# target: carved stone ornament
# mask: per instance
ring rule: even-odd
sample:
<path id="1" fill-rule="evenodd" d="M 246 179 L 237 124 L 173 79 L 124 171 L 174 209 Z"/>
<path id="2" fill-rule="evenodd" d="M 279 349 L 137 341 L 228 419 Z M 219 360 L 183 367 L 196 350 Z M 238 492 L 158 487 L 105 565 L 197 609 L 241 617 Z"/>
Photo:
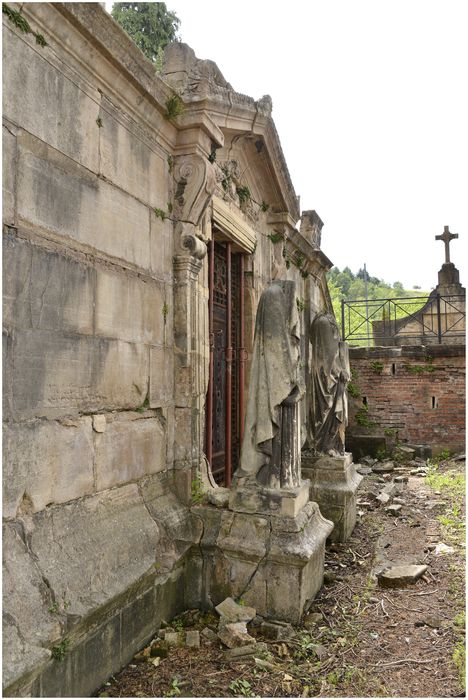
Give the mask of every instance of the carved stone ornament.
<path id="1" fill-rule="evenodd" d="M 207 159 L 197 155 L 193 154 L 176 157 L 174 167 L 175 192 L 174 205 L 174 215 L 177 220 L 198 226 L 215 190 L 216 184 L 216 178 L 213 166 Z"/>

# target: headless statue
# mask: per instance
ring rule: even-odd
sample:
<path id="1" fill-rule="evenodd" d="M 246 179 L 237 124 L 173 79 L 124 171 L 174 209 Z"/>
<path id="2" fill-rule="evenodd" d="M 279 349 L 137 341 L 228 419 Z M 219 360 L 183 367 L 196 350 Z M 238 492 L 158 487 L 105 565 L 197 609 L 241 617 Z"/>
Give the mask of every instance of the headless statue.
<path id="1" fill-rule="evenodd" d="M 295 283 L 291 281 L 274 281 L 262 294 L 257 311 L 254 342 L 244 434 L 239 467 L 236 473 L 235 480 L 238 485 L 261 485 L 267 488 L 297 488 L 301 484 L 300 463 L 300 439 L 299 402 L 304 392 L 299 369 L 300 321 L 296 306 Z"/>
<path id="2" fill-rule="evenodd" d="M 310 335 L 311 349 L 311 364 L 310 387 L 311 396 L 309 418 L 309 426 L 311 441 L 316 454 L 328 454 L 332 456 L 343 455 L 345 450 L 345 429 L 347 424 L 348 410 L 346 386 L 350 378 L 349 356 L 347 344 L 340 340 L 339 330 L 334 316 L 330 313 L 321 313 L 316 316 L 311 325 Z"/>

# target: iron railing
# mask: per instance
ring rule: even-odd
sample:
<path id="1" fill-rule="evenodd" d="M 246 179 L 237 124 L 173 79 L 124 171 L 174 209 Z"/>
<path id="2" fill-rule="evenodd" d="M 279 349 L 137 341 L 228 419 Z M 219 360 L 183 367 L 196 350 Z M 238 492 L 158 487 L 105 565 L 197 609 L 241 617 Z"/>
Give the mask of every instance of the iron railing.
<path id="1" fill-rule="evenodd" d="M 447 337 L 461 339 L 448 341 L 464 343 L 465 331 L 465 295 L 442 296 L 437 293 L 426 296 L 373 299 L 342 300 L 341 305 L 341 326 L 342 338 L 351 344 L 364 345 L 442 344 Z"/>

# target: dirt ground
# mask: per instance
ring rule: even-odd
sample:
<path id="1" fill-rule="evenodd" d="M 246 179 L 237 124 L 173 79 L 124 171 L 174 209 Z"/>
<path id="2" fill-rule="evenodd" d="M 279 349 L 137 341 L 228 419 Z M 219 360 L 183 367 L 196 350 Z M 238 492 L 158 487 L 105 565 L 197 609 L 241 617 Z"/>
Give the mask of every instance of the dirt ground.
<path id="1" fill-rule="evenodd" d="M 326 581 L 304 621 L 291 639 L 281 642 L 263 639 L 257 629 L 249 627 L 249 632 L 267 645 L 268 650 L 238 661 L 225 660 L 226 649 L 221 643 L 201 641 L 201 648 L 170 647 L 167 658 L 135 660 L 105 684 L 95 695 L 102 697 L 464 697 L 465 569 L 464 532 L 464 459 L 441 461 L 438 466 L 432 465 L 428 477 L 409 475 L 415 464 L 396 465 L 399 470 L 388 476 L 373 474 L 364 477 L 358 495 L 358 523 L 350 540 L 343 545 L 326 545 Z M 416 583 L 400 588 L 380 588 L 374 571 L 389 563 L 425 563 L 429 569 Z M 400 513 L 391 516 L 375 497 L 395 476 L 409 476 L 397 498 L 404 501 Z M 215 631 L 218 617 L 193 611 L 177 618 L 170 624 L 183 638 L 185 629 L 203 629 L 208 623 Z M 440 542 L 453 549 L 443 554 L 435 548 Z"/>

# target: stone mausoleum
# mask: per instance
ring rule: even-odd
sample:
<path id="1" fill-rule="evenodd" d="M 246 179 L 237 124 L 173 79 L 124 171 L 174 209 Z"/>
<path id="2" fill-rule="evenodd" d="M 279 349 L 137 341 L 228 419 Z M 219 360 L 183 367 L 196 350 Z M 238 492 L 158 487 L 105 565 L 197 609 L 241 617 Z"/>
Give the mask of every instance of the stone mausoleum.
<path id="1" fill-rule="evenodd" d="M 354 526 L 356 475 L 350 456 L 343 451 L 349 359 L 336 331 L 325 275 L 331 263 L 321 249 L 322 221 L 314 210 L 301 212 L 273 120 L 270 96 L 256 100 L 235 91 L 213 62 L 199 59 L 185 43 L 168 46 L 161 75 L 98 3 L 11 3 L 3 18 L 4 466 L 3 489 L 3 607 L 4 695 L 9 696 L 77 696 L 90 694 L 101 682 L 124 665 L 165 620 L 187 607 L 212 607 L 229 595 L 241 595 L 264 615 L 296 622 L 322 584 L 325 537 L 345 540 Z M 255 386 L 265 401 L 255 402 Z"/>

